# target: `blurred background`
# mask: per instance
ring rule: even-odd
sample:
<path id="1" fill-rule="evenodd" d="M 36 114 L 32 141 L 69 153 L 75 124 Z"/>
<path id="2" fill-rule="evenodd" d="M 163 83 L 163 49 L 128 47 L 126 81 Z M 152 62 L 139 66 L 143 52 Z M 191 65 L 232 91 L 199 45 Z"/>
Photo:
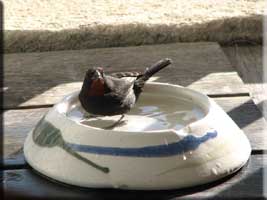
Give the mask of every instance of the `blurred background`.
<path id="1" fill-rule="evenodd" d="M 264 0 L 196 0 L 177 1 L 162 0 L 160 1 L 150 0 L 141 1 L 133 0 L 27 0 L 9 0 L 4 2 L 5 51 L 9 53 L 18 52 L 28 52 L 75 49 L 83 49 L 105 47 L 130 46 L 149 44 L 157 44 L 179 42 L 213 41 L 225 45 L 231 45 L 234 43 L 240 43 L 261 44 L 262 40 L 262 27 L 264 4 Z"/>

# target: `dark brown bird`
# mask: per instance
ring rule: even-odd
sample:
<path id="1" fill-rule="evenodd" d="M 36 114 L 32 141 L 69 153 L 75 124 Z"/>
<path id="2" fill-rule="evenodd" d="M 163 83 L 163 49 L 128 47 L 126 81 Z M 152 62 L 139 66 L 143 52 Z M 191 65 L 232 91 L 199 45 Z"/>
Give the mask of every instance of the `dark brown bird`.
<path id="1" fill-rule="evenodd" d="M 171 64 L 171 60 L 167 58 L 159 61 L 148 68 L 142 73 L 130 72 L 124 72 L 116 73 L 109 75 L 105 74 L 102 68 L 92 68 L 87 70 L 84 80 L 79 96 L 79 99 L 83 108 L 90 114 L 95 115 L 100 115 L 107 116 L 123 114 L 129 111 L 135 104 L 140 94 L 143 90 L 143 88 L 147 80 L 157 72 Z M 123 77 L 136 77 L 135 81 L 130 81 L 122 78 Z"/>

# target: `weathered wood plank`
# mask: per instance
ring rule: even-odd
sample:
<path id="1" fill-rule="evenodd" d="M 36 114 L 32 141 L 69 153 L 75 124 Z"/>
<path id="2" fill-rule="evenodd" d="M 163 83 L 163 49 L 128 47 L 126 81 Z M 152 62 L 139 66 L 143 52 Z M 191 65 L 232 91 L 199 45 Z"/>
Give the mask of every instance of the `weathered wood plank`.
<path id="1" fill-rule="evenodd" d="M 38 109 L 12 110 L 4 112 L 4 146 L 5 144 L 4 153 L 5 157 L 10 154 L 10 158 L 12 158 L 12 154 L 17 154 L 23 143 L 26 137 L 28 132 L 31 130 L 41 117 L 45 114 L 48 109 L 49 108 L 40 108 Z M 8 148 L 6 148 L 6 145 L 8 145 Z"/>
<path id="2" fill-rule="evenodd" d="M 245 46 L 235 45 L 236 46 L 224 47 L 222 48 L 227 56 L 229 60 L 239 74 L 243 81 L 246 85 L 254 101 L 259 107 L 263 112 L 263 104 L 267 102 L 267 84 L 263 82 L 263 47 L 259 45 L 255 46 L 256 45 L 249 45 Z"/>
<path id="3" fill-rule="evenodd" d="M 16 199 L 20 198 L 47 199 L 65 198 L 70 199 L 144 199 L 220 199 L 261 199 L 265 198 L 264 193 L 263 184 L 263 170 L 267 169 L 264 165 L 267 160 L 267 155 L 252 155 L 247 165 L 240 171 L 234 175 L 219 181 L 213 183 L 191 188 L 178 190 L 152 191 L 133 191 L 109 189 L 89 189 L 57 183 L 37 174 L 34 170 L 30 169 L 10 170 L 5 170 L 3 183 L 5 194 L 4 192 L 5 198 L 12 198 Z"/>
<path id="4" fill-rule="evenodd" d="M 25 164 L 23 154 L 21 149 L 28 132 L 31 130 L 42 116 L 49 108 L 40 108 L 38 109 L 29 109 L 13 110 L 5 111 L 4 114 L 5 121 L 4 124 L 4 152 L 5 164 L 6 166 L 23 165 Z M 254 150 L 262 150 L 267 149 L 267 145 L 264 141 L 265 135 L 267 132 L 267 125 L 260 112 L 252 101 L 249 97 L 230 97 L 226 98 L 214 98 L 218 104 L 222 106 L 222 107 L 245 133 L 248 137 Z"/>
<path id="5" fill-rule="evenodd" d="M 80 83 L 72 83 L 82 81 L 87 68 L 94 66 L 103 66 L 107 72 L 127 71 L 136 70 L 141 71 L 159 59 L 166 57 L 173 59 L 173 65 L 159 73 L 156 81 L 174 83 L 196 89 L 207 94 L 238 93 L 244 93 L 248 92 L 238 75 L 231 66 L 226 57 L 217 43 L 175 43 L 177 44 L 157 45 L 131 47 L 94 49 L 70 51 L 61 51 L 37 53 L 30 53 L 8 54 L 4 55 L 5 68 L 4 73 L 5 78 L 4 85 L 4 108 L 30 105 L 53 104 L 69 92 L 80 88 Z"/>
<path id="6" fill-rule="evenodd" d="M 249 97 L 233 97 L 231 98 L 217 98 L 215 99 L 218 104 L 222 107 L 235 122 L 238 126 L 242 129 L 249 139 L 253 150 L 265 150 L 267 149 L 267 145 L 265 141 L 266 136 L 267 132 L 267 124 L 262 114 L 255 104 L 254 103 Z"/>

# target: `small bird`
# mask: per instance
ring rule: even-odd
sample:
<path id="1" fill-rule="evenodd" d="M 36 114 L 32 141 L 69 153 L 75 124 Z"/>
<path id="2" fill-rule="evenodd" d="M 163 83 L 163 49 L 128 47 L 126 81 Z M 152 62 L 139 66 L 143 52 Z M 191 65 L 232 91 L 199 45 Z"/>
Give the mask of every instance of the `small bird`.
<path id="1" fill-rule="evenodd" d="M 82 106 L 89 114 L 94 115 L 110 116 L 115 115 L 122 115 L 122 117 L 119 121 L 123 118 L 125 113 L 126 113 L 134 106 L 143 90 L 145 84 L 147 80 L 157 72 L 171 64 L 171 59 L 166 58 L 159 61 L 148 68 L 142 73 L 130 72 L 123 72 L 115 73 L 110 75 L 106 75 L 101 67 L 88 69 L 85 76 L 81 90 L 79 94 L 79 99 Z M 123 79 L 123 77 L 135 77 L 135 81 L 130 81 L 126 79 Z"/>

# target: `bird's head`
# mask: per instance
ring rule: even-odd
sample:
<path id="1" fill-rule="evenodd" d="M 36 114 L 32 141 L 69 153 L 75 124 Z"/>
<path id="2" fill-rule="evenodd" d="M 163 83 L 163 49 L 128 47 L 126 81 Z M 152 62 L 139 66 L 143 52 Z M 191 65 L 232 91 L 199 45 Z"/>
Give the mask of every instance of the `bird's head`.
<path id="1" fill-rule="evenodd" d="M 89 80 L 94 80 L 103 79 L 103 72 L 104 74 L 103 68 L 99 67 L 93 67 L 95 68 L 91 68 L 87 70 L 86 74 L 86 78 L 91 79 Z"/>
<path id="2" fill-rule="evenodd" d="M 90 96 L 100 96 L 104 94 L 104 84 L 105 86 L 104 77 L 104 72 L 102 68 L 100 67 L 96 67 L 98 68 L 91 68 L 87 70 L 84 82 L 84 86 L 86 87 L 87 93 Z"/>

